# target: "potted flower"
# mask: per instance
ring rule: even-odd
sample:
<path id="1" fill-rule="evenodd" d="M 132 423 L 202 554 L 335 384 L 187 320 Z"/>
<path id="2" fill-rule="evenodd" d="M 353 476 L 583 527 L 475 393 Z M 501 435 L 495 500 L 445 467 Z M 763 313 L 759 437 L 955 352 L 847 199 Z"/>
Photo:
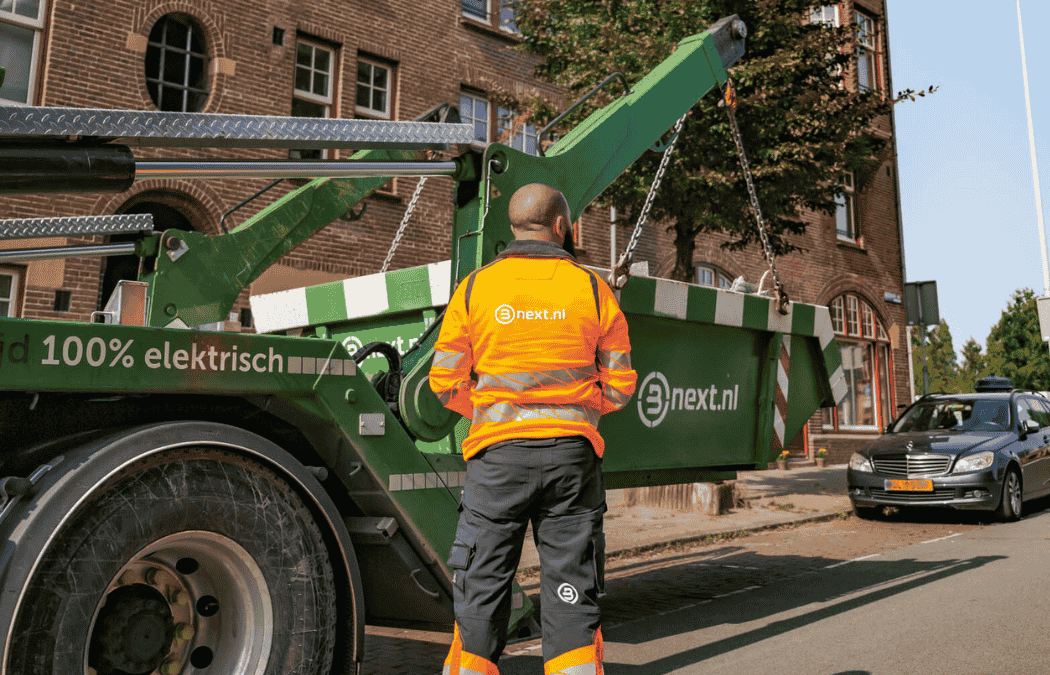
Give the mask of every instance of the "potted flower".
<path id="1" fill-rule="evenodd" d="M 789 454 L 787 450 L 781 452 L 776 461 L 777 466 L 779 470 L 787 470 L 787 461 Z"/>
<path id="2" fill-rule="evenodd" d="M 827 449 L 821 448 L 816 452 L 815 459 L 817 467 L 824 467 L 826 462 L 827 454 Z"/>

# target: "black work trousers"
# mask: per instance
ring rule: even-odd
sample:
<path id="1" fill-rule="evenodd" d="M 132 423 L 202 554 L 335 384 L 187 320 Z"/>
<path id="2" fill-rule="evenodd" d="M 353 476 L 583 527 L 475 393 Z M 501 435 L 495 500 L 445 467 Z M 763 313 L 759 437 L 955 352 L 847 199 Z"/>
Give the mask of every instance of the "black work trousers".
<path id="1" fill-rule="evenodd" d="M 541 617 L 544 661 L 593 643 L 601 621 L 597 598 L 603 593 L 604 561 L 603 515 L 606 507 L 601 461 L 585 437 L 572 437 L 522 440 L 494 446 L 469 459 L 458 527 L 449 562 L 454 580 L 454 606 L 464 651 L 497 663 L 505 645 L 511 608 L 512 584 L 519 563 L 527 525 L 531 522 L 541 565 Z"/>

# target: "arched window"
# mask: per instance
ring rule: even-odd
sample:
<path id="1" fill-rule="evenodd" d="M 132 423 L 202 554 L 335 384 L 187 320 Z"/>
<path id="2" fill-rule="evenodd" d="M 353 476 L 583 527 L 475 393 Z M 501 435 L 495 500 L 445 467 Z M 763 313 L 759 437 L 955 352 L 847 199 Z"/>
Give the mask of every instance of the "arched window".
<path id="1" fill-rule="evenodd" d="M 179 14 L 169 14 L 162 17 L 151 30 L 146 54 L 145 67 L 147 87 L 154 103 L 161 111 L 186 112 L 198 112 L 203 108 L 208 97 L 207 56 L 203 30 L 187 16 Z"/>
<path id="2" fill-rule="evenodd" d="M 829 305 L 832 326 L 839 346 L 843 371 L 847 387 L 846 398 L 835 408 L 824 411 L 824 428 L 828 430 L 877 430 L 885 427 L 893 418 L 892 374 L 890 342 L 884 327 L 868 301 L 858 294 L 846 293 L 835 298 Z"/>
<path id="3" fill-rule="evenodd" d="M 719 268 L 709 263 L 699 263 L 696 265 L 697 275 L 697 279 L 696 283 L 700 285 L 711 286 L 718 288 L 728 289 L 732 286 L 733 280 L 729 275 Z"/>

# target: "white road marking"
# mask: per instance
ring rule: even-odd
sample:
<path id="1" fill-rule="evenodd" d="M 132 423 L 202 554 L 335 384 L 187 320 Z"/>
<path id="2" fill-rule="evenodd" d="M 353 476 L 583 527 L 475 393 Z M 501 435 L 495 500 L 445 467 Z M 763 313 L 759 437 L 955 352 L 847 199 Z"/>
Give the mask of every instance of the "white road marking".
<path id="1" fill-rule="evenodd" d="M 922 544 L 926 544 L 944 540 L 951 538 L 962 535 L 961 531 L 960 533 L 956 533 L 946 536 L 925 541 L 921 542 Z"/>
<path id="2" fill-rule="evenodd" d="M 874 553 L 876 554 L 872 554 L 837 563 L 827 566 L 822 569 L 830 569 L 845 565 L 854 562 L 872 558 L 881 555 L 878 553 Z"/>

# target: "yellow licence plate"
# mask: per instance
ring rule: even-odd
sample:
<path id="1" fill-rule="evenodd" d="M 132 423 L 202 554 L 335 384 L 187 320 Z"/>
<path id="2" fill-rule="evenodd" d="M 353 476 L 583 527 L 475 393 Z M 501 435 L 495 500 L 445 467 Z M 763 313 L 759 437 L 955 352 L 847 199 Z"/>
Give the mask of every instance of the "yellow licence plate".
<path id="1" fill-rule="evenodd" d="M 887 479 L 885 482 L 885 490 L 890 491 L 933 491 L 933 480 L 891 480 Z"/>

